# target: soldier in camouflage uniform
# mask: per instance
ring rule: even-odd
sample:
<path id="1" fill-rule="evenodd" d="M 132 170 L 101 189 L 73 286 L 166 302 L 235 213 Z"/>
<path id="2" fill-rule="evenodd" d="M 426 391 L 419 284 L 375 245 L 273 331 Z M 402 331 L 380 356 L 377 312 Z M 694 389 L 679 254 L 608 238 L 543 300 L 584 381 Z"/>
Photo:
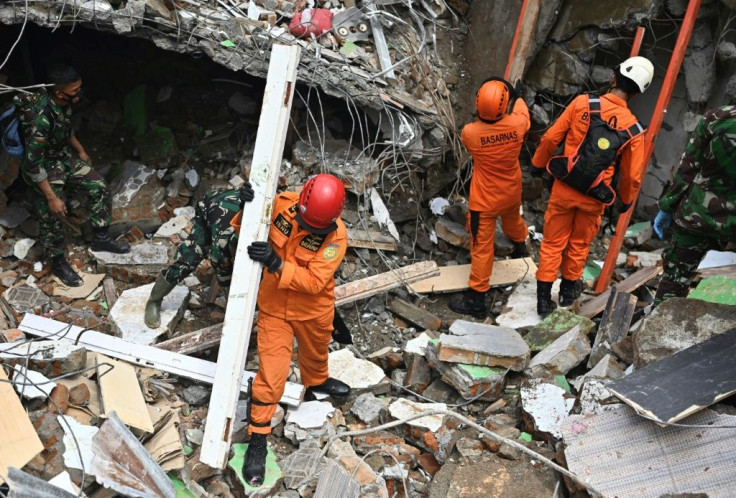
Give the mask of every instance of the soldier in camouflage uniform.
<path id="1" fill-rule="evenodd" d="M 218 191 L 209 194 L 197 204 L 195 217 L 192 230 L 186 240 L 179 244 L 174 263 L 161 273 L 157 279 L 146 306 L 144 320 L 148 327 L 157 328 L 160 324 L 160 309 L 163 298 L 180 282 L 195 270 L 198 265 L 208 254 L 221 287 L 229 287 L 232 273 L 235 253 L 237 246 L 241 220 L 240 214 L 244 203 L 252 201 L 255 193 L 247 181 L 241 189 Z"/>
<path id="2" fill-rule="evenodd" d="M 103 178 L 92 168 L 90 159 L 84 148 L 76 137 L 71 124 L 71 104 L 79 102 L 82 82 L 77 72 L 69 66 L 57 65 L 49 69 L 49 78 L 54 85 L 49 91 L 44 90 L 34 94 L 21 94 L 13 100 L 18 109 L 25 149 L 25 154 L 21 167 L 22 176 L 35 192 L 33 206 L 39 220 L 39 237 L 47 256 L 51 258 L 53 274 L 60 278 L 66 285 L 77 286 L 84 284 L 82 279 L 69 265 L 64 256 L 64 233 L 60 218 L 66 216 L 67 208 L 64 198 L 67 191 L 81 192 L 88 201 L 90 220 L 96 234 L 91 246 L 92 250 L 120 253 L 129 252 L 130 246 L 125 242 L 117 242 L 108 235 L 110 220 L 110 194 Z M 72 147 L 77 153 L 77 158 L 72 154 Z"/>
<path id="3" fill-rule="evenodd" d="M 671 186 L 659 200 L 660 211 L 654 222 L 654 230 L 660 238 L 664 238 L 664 232 L 674 220 L 671 242 L 663 252 L 664 272 L 655 297 L 655 304 L 671 297 L 687 297 L 691 280 L 700 262 L 708 250 L 723 250 L 730 244 L 736 243 L 736 106 L 732 105 L 709 110 L 701 119 L 686 149 Z"/>

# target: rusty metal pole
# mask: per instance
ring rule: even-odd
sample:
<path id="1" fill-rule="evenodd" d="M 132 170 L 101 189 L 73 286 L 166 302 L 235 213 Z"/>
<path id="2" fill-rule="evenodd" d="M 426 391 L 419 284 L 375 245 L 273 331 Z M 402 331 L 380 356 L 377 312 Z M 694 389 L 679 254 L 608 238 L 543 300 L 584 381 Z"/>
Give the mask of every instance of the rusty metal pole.
<path id="1" fill-rule="evenodd" d="M 651 122 L 645 136 L 645 165 L 648 165 L 654 150 L 655 142 L 662 125 L 666 111 L 670 101 L 676 81 L 702 0 L 690 0 L 682 24 L 653 114 Z M 620 215 L 616 227 L 616 232 L 613 238 L 606 257 L 603 268 L 596 284 L 595 291 L 600 293 L 607 289 L 627 230 L 638 199 L 638 190 L 634 198 L 634 203 L 628 211 Z"/>

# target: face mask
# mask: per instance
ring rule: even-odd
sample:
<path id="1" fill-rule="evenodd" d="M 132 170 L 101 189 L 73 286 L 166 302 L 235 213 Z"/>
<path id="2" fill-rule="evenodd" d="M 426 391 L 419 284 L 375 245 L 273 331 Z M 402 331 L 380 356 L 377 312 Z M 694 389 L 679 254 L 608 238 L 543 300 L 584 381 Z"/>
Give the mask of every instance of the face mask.
<path id="1" fill-rule="evenodd" d="M 74 104 L 78 103 L 80 99 L 83 94 L 83 91 L 81 87 L 80 88 L 77 92 L 73 94 L 69 94 L 65 92 L 60 91 L 59 93 L 64 96 L 63 100 L 69 103 Z"/>

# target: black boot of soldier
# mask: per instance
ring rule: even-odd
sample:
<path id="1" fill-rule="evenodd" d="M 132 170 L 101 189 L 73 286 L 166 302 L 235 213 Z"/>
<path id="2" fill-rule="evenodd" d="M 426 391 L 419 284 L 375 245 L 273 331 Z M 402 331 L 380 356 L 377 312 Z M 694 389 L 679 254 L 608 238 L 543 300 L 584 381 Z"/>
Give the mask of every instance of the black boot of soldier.
<path id="1" fill-rule="evenodd" d="M 522 242 L 513 242 L 514 250 L 510 256 L 513 259 L 524 258 L 529 256 L 529 252 L 526 240 Z"/>
<path id="2" fill-rule="evenodd" d="M 487 309 L 485 303 L 485 292 L 480 292 L 473 289 L 469 289 L 459 298 L 454 300 L 449 303 L 449 308 L 456 313 L 467 315 L 482 319 L 487 317 Z"/>
<path id="3" fill-rule="evenodd" d="M 52 274 L 59 278 L 64 284 L 70 287 L 79 287 L 84 283 L 82 278 L 76 273 L 65 259 L 64 255 L 59 255 L 52 258 Z"/>
<path id="4" fill-rule="evenodd" d="M 127 241 L 117 241 L 110 236 L 107 227 L 95 228 L 95 235 L 90 248 L 92 251 L 101 252 L 109 252 L 119 254 L 129 253 L 131 247 Z"/>
<path id="5" fill-rule="evenodd" d="M 537 311 L 540 316 L 544 318 L 557 308 L 556 304 L 552 300 L 551 296 L 552 282 L 544 282 L 537 280 Z"/>
<path id="6" fill-rule="evenodd" d="M 580 280 L 568 280 L 563 278 L 561 282 L 559 296 L 559 304 L 563 307 L 571 306 L 578 297 L 582 294 L 583 284 Z"/>
<path id="7" fill-rule="evenodd" d="M 248 485 L 255 487 L 262 485 L 265 478 L 265 463 L 267 455 L 267 436 L 263 434 L 251 433 L 250 442 L 246 452 L 242 472 L 243 476 Z"/>

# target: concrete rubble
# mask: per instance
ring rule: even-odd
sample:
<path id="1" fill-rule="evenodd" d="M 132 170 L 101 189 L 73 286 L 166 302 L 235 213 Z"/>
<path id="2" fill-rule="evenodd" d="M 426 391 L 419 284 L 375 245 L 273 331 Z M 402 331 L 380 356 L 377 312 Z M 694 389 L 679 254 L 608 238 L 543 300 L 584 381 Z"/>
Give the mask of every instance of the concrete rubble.
<path id="1" fill-rule="evenodd" d="M 75 113 L 75 130 L 111 189 L 112 235 L 133 245 L 126 256 L 88 251 L 93 231 L 85 209 L 86 199 L 70 198 L 64 228 L 69 263 L 85 278 L 86 286 L 69 289 L 52 276 L 32 208 L 34 192 L 12 186 L 20 171 L 0 156 L 0 367 L 11 383 L 0 394 L 3 407 L 12 401 L 39 447 L 11 475 L 6 470 L 6 452 L 16 451 L 0 432 L 0 479 L 21 487 L 52 483 L 76 495 L 221 496 L 374 496 L 462 497 L 585 496 L 584 488 L 549 467 L 548 458 L 608 494 L 626 496 L 629 482 L 611 481 L 610 444 L 616 444 L 618 462 L 641 472 L 635 477 L 661 494 L 709 492 L 709 496 L 728 496 L 734 483 L 707 478 L 692 486 L 672 486 L 662 470 L 637 466 L 637 453 L 661 440 L 687 454 L 694 448 L 685 429 L 657 427 L 632 415 L 606 386 L 611 382 L 734 327 L 732 252 L 711 253 L 702 264 L 689 297 L 652 305 L 656 277 L 630 292 L 631 321 L 616 323 L 615 338 L 600 313 L 583 313 L 612 238 L 605 227 L 593 242 L 584 277 L 586 288 L 578 303 L 541 319 L 536 312 L 536 277 L 531 266 L 487 292 L 488 313 L 482 320 L 459 315 L 446 308 L 453 294 L 416 293 L 403 284 L 338 307 L 353 336 L 352 346 L 330 345 L 328 372 L 353 388 L 345 401 L 322 397 L 279 404 L 271 423 L 265 484 L 257 490 L 244 485 L 241 468 L 248 442 L 246 393 L 238 400 L 228 464 L 222 471 L 200 463 L 211 390 L 196 368 L 216 365 L 219 335 L 175 357 L 176 374 L 162 342 L 221 325 L 227 310 L 227 289 L 221 289 L 207 258 L 163 302 L 161 327 L 153 331 L 143 325 L 143 310 L 154 281 L 192 230 L 195 211 L 206 192 L 241 187 L 249 176 L 269 54 L 274 43 L 301 45 L 302 53 L 289 133 L 279 174 L 279 188 L 298 190 L 312 174 L 328 171 L 341 179 L 348 191 L 343 219 L 351 233 L 368 234 L 368 241 L 350 246 L 335 279 L 338 287 L 430 259 L 443 269 L 470 264 L 471 235 L 466 231 L 469 162 L 459 136 L 461 125 L 472 120 L 475 90 L 489 74 L 503 74 L 519 2 L 468 0 L 391 1 L 186 0 L 179 2 L 152 0 L 29 1 L 25 46 L 31 48 L 33 63 L 13 58 L 0 75 L 3 86 L 48 59 L 35 46 L 73 47 L 91 90 Z M 528 176 L 529 156 L 535 142 L 573 95 L 608 86 L 613 65 L 629 50 L 636 26 L 647 27 L 642 54 L 653 58 L 658 72 L 669 62 L 671 26 L 685 14 L 686 1 L 632 0 L 597 6 L 581 0 L 541 2 L 519 89 L 531 111 L 532 125 L 522 157 L 523 216 L 530 229 L 530 257 L 537 262 L 548 196 L 544 183 Z M 615 266 L 613 282 L 619 283 L 642 267 L 660 264 L 665 242 L 657 240 L 651 227 L 658 199 L 703 111 L 735 92 L 736 40 L 720 20 L 733 18 L 733 2 L 704 1 L 634 215 Z M 141 394 L 153 432 L 99 405 L 110 364 L 129 368 L 127 380 L 108 392 Z M 294 36 L 289 21 L 311 6 L 331 11 L 333 29 L 312 39 Z M 114 360 L 101 361 L 95 352 L 64 338 L 72 326 L 117 338 Z M 721 447 L 733 448 L 733 434 L 698 431 L 708 442 L 696 448 L 711 474 L 722 471 Z M 733 399 L 725 398 L 685 421 L 732 425 Z M 25 4 L 0 1 L 0 23 L 12 36 L 25 21 Z M 46 316 L 61 324 L 51 338 L 39 338 L 20 324 L 26 315 Z M 504 261 L 515 248 L 497 224 L 494 259 Z M 644 123 L 659 92 L 648 92 L 631 104 Z M 245 367 L 251 373 L 259 366 L 254 329 Z M 154 364 L 135 355 L 144 345 L 168 360 Z M 288 382 L 301 383 L 296 346 Z M 650 456 L 665 468 L 678 468 L 660 452 Z M 132 464 L 136 479 L 121 477 Z M 445 412 L 471 419 L 472 427 Z M 406 419 L 436 409 L 442 413 Z"/>

